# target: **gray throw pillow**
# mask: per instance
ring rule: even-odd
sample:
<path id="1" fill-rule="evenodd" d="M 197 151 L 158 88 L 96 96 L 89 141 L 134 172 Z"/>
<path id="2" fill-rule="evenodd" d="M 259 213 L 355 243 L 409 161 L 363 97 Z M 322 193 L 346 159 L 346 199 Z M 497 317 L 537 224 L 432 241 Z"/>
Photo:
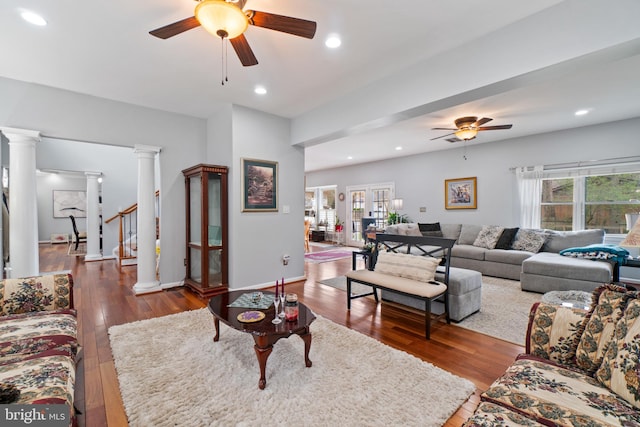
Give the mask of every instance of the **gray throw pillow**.
<path id="1" fill-rule="evenodd" d="M 504 227 L 494 226 L 483 226 L 481 230 L 475 240 L 472 246 L 480 247 L 488 249 L 492 249 L 495 247 L 498 240 L 502 234 Z"/>
<path id="2" fill-rule="evenodd" d="M 539 252 L 546 240 L 547 235 L 542 232 L 529 229 L 520 229 L 517 233 L 513 243 L 511 244 L 512 249 L 526 251 L 535 253 Z"/>

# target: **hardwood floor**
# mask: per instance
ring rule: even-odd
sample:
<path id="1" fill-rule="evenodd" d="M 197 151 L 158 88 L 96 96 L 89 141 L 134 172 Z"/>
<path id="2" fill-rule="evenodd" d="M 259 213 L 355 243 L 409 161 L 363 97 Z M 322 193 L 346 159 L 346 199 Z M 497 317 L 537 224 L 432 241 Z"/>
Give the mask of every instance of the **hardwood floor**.
<path id="1" fill-rule="evenodd" d="M 108 330 L 109 326 L 205 307 L 206 303 L 188 290 L 181 288 L 135 297 L 131 289 L 136 280 L 136 266 L 124 267 L 119 271 L 116 261 L 85 262 L 82 258 L 67 255 L 67 245 L 40 244 L 40 269 L 44 272 L 71 270 L 74 278 L 74 301 L 78 311 L 79 339 L 83 348 L 84 380 L 78 379 L 79 392 L 84 394 L 84 413 L 80 418 L 81 425 L 89 427 L 106 426 L 127 426 L 127 421 L 120 395 L 116 373 L 110 349 Z M 353 301 L 351 311 L 346 311 L 346 299 L 343 291 L 316 283 L 322 280 L 342 275 L 351 268 L 351 258 L 317 264 L 305 263 L 307 280 L 285 285 L 288 291 L 297 293 L 300 300 L 317 313 L 333 321 L 370 336 L 386 344 L 414 355 L 452 373 L 470 380 L 476 385 L 476 393 L 445 423 L 447 427 L 460 426 L 471 414 L 479 402 L 479 393 L 487 388 L 513 361 L 516 355 L 524 351 L 523 347 L 444 323 L 432 326 L 431 341 L 424 340 L 424 319 L 422 315 L 385 304 L 377 306 L 374 301 L 366 298 Z"/>

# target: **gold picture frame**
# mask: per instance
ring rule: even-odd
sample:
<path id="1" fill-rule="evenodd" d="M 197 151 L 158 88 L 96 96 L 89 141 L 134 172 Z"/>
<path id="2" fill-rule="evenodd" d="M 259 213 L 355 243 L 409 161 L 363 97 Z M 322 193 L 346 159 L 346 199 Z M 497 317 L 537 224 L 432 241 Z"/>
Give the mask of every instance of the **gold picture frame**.
<path id="1" fill-rule="evenodd" d="M 468 178 L 446 179 L 444 185 L 445 209 L 477 209 L 477 177 L 466 177 Z"/>

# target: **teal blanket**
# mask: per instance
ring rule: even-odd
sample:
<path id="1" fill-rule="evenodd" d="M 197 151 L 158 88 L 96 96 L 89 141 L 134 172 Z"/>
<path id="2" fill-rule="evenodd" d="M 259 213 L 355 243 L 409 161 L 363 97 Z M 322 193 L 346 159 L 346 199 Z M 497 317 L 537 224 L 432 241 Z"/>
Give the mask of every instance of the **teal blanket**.
<path id="1" fill-rule="evenodd" d="M 595 259 L 603 259 L 615 261 L 622 265 L 624 264 L 629 257 L 629 251 L 617 245 L 603 244 L 594 244 L 589 246 L 568 248 L 560 251 L 560 255 L 578 258 Z"/>

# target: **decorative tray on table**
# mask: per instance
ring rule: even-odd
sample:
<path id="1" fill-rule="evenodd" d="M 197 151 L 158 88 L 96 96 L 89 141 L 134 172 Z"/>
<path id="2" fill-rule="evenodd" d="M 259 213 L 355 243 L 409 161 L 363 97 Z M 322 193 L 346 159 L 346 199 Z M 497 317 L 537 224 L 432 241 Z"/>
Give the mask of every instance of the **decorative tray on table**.
<path id="1" fill-rule="evenodd" d="M 265 313 L 258 311 L 246 311 L 241 313 L 237 316 L 237 320 L 244 323 L 251 323 L 260 321 L 264 319 L 265 317 Z"/>

